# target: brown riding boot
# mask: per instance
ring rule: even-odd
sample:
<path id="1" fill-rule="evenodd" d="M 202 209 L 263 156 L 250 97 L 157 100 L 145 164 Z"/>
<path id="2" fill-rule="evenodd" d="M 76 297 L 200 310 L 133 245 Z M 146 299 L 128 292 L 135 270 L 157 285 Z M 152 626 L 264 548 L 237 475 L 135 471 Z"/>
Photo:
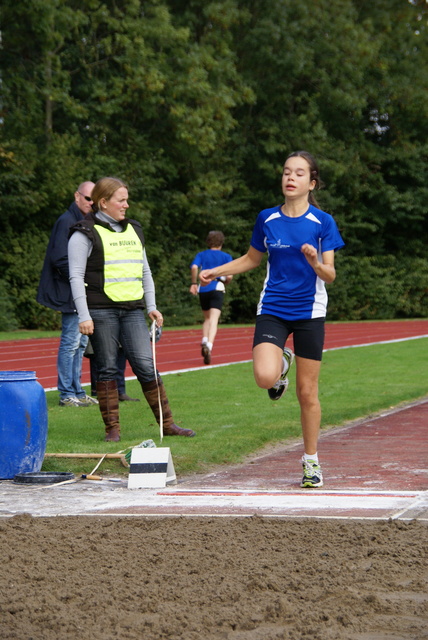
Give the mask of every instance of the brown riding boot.
<path id="1" fill-rule="evenodd" d="M 106 427 L 106 432 L 105 441 L 111 441 L 116 442 L 120 441 L 119 405 L 118 396 L 117 384 L 115 380 L 104 380 L 97 382 L 97 396 L 102 417 Z"/>
<path id="2" fill-rule="evenodd" d="M 182 436 L 191 437 L 195 436 L 195 432 L 190 429 L 184 429 L 175 424 L 173 418 L 163 383 L 159 378 L 159 387 L 160 397 L 163 415 L 163 435 L 168 436 Z M 158 387 L 156 380 L 152 381 L 147 383 L 141 383 L 142 389 L 145 397 L 155 417 L 158 425 L 160 421 Z"/>

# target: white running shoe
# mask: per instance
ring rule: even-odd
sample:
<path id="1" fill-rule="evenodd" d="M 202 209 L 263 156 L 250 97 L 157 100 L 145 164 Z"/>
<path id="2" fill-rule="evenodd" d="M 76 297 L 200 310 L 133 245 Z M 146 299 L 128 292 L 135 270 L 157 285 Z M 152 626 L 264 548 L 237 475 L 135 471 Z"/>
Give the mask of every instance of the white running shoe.
<path id="1" fill-rule="evenodd" d="M 323 486 L 323 477 L 320 465 L 312 460 L 306 460 L 302 456 L 303 474 L 303 478 L 300 486 L 303 488 L 317 488 Z"/>
<path id="2" fill-rule="evenodd" d="M 289 383 L 288 378 L 288 374 L 294 360 L 294 354 L 288 347 L 284 347 L 283 358 L 284 365 L 283 368 L 284 370 L 279 379 L 272 388 L 268 389 L 268 394 L 270 399 L 274 401 L 279 400 L 287 390 Z"/>

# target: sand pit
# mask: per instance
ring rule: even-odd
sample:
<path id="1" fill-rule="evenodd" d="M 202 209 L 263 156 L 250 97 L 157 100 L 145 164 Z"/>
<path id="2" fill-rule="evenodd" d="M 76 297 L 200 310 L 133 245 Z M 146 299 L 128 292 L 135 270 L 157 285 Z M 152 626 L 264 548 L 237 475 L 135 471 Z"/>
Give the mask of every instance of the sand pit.
<path id="1" fill-rule="evenodd" d="M 108 640 L 113 639 L 158 640 L 166 638 L 189 640 L 420 640 L 428 638 L 427 552 L 428 526 L 422 522 L 379 521 L 295 520 L 272 518 L 78 517 L 35 518 L 25 514 L 0 520 L 0 637 L 4 640 Z"/>

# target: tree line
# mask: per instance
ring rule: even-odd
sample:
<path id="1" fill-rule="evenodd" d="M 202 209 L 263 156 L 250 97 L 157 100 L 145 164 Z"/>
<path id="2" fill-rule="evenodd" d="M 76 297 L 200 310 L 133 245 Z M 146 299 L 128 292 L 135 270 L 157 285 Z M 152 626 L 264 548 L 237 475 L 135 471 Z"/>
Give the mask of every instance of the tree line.
<path id="1" fill-rule="evenodd" d="M 199 321 L 199 306 L 188 293 L 190 261 L 211 229 L 220 229 L 227 235 L 224 249 L 236 257 L 246 252 L 258 211 L 281 202 L 280 177 L 285 156 L 297 149 L 307 149 L 318 158 L 324 188 L 317 194 L 322 208 L 334 215 L 347 246 L 337 256 L 338 278 L 330 288 L 329 318 L 339 320 L 428 316 L 428 268 L 425 250 L 428 244 L 426 167 L 428 131 L 427 2 L 415 0 L 269 0 L 103 0 L 3 0 L 1 18 L 1 52 L 0 224 L 4 242 L 0 260 L 0 316 L 4 328 L 57 328 L 59 316 L 35 303 L 35 294 L 49 234 L 56 218 L 68 207 L 78 183 L 108 175 L 118 176 L 129 185 L 131 215 L 142 223 L 157 290 L 157 301 L 170 326 Z M 252 322 L 264 274 L 263 269 L 236 277 L 230 287 L 223 318 L 228 321 Z"/>

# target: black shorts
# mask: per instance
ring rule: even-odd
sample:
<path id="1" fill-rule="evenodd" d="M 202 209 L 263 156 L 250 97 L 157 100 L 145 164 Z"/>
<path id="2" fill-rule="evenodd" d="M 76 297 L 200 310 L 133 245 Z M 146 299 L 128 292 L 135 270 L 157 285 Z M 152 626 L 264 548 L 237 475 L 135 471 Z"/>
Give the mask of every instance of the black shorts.
<path id="1" fill-rule="evenodd" d="M 253 349 L 256 345 L 267 342 L 274 344 L 283 349 L 289 335 L 293 333 L 294 352 L 297 356 L 313 360 L 321 361 L 323 351 L 325 331 L 325 318 L 318 318 L 306 320 L 294 321 L 287 321 L 275 316 L 267 314 L 257 315 L 253 344 Z"/>
<path id="2" fill-rule="evenodd" d="M 199 297 L 200 303 L 202 310 L 207 311 L 213 308 L 219 309 L 221 312 L 222 308 L 224 299 L 224 291 L 213 290 L 208 292 L 199 293 Z"/>

